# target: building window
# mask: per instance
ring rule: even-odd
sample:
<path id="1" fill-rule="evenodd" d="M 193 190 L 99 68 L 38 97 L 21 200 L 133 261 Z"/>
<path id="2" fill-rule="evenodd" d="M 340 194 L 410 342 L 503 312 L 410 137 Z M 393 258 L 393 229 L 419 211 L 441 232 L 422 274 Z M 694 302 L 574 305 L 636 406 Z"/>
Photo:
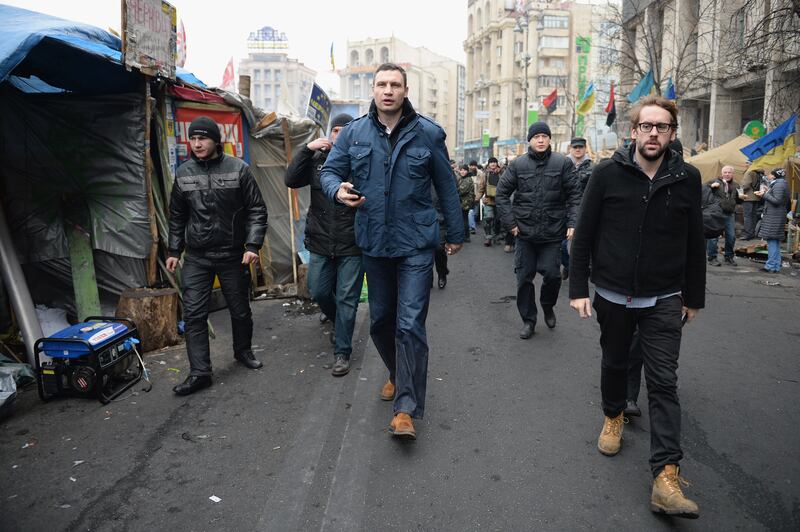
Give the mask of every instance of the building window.
<path id="1" fill-rule="evenodd" d="M 358 51 L 354 50 L 352 50 L 350 56 L 350 67 L 359 66 L 359 55 Z"/>
<path id="2" fill-rule="evenodd" d="M 367 49 L 365 53 L 365 64 L 368 65 L 372 65 L 374 62 L 374 53 L 372 49 Z"/>
<path id="3" fill-rule="evenodd" d="M 516 42 L 514 46 L 514 51 L 515 55 L 522 54 L 524 51 L 524 43 L 520 41 L 521 42 Z"/>
<path id="4" fill-rule="evenodd" d="M 496 49 L 496 54 L 497 58 L 502 58 L 502 46 L 497 46 Z"/>
<path id="5" fill-rule="evenodd" d="M 541 41 L 541 47 L 544 48 L 565 49 L 569 49 L 570 46 L 569 41 L 569 37 L 542 36 Z"/>
<path id="6" fill-rule="evenodd" d="M 274 81 L 278 82 L 282 81 L 283 77 L 282 74 L 284 73 L 280 70 L 275 70 L 274 73 Z"/>
<path id="7" fill-rule="evenodd" d="M 537 79 L 538 86 L 543 87 L 553 88 L 560 87 L 566 87 L 567 80 L 567 76 L 558 76 L 540 75 Z"/>
<path id="8" fill-rule="evenodd" d="M 277 84 L 274 88 L 275 99 L 278 100 L 280 99 L 281 95 L 281 87 L 278 85 Z"/>
<path id="9" fill-rule="evenodd" d="M 389 61 L 389 52 L 388 47 L 385 47 L 385 46 L 381 48 L 380 55 L 381 59 L 381 63 L 388 63 Z"/>
<path id="10" fill-rule="evenodd" d="M 549 58 L 545 59 L 539 59 L 538 64 L 539 68 L 546 68 L 565 69 L 565 63 L 564 59 L 558 58 Z"/>
<path id="11" fill-rule="evenodd" d="M 545 28 L 569 29 L 569 18 L 565 16 L 545 15 L 542 20 L 544 29 Z"/>
<path id="12" fill-rule="evenodd" d="M 253 72 L 253 81 L 260 81 L 261 77 L 261 72 L 259 69 L 255 69 Z"/>

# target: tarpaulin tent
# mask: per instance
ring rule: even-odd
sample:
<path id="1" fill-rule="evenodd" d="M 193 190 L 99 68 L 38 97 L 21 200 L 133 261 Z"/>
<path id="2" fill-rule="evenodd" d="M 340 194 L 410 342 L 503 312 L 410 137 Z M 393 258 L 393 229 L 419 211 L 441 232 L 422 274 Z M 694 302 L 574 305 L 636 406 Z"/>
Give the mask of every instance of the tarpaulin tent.
<path id="1" fill-rule="evenodd" d="M 740 183 L 748 166 L 747 158 L 742 153 L 740 149 L 752 143 L 753 139 L 745 135 L 740 136 L 718 147 L 691 157 L 687 158 L 686 161 L 697 167 L 701 174 L 701 178 L 703 183 L 710 181 L 720 176 L 722 167 L 728 165 L 732 166 L 735 172 L 734 179 Z"/>

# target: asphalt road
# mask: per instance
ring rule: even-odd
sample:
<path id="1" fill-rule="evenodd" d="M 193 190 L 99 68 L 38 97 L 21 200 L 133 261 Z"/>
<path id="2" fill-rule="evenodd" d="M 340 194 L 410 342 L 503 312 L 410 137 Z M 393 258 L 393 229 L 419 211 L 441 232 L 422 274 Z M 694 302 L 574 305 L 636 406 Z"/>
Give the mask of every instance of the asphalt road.
<path id="1" fill-rule="evenodd" d="M 367 305 L 360 306 L 353 369 L 345 378 L 330 377 L 331 351 L 325 329 L 307 308 L 287 301 L 254 301 L 256 354 L 266 362 L 264 370 L 250 372 L 232 361 L 227 313 L 219 312 L 211 318 L 220 336 L 213 341 L 215 386 L 188 398 L 174 397 L 170 388 L 186 376 L 187 366 L 182 348 L 147 355 L 154 387 L 105 406 L 91 400 L 59 399 L 43 404 L 32 390 L 23 392 L 13 416 L 0 422 L 0 531 L 150 530 L 399 530 L 453 531 L 580 530 L 799 530 L 800 522 L 800 277 L 787 272 L 775 277 L 756 271 L 760 265 L 739 259 L 740 266 L 709 269 L 707 307 L 685 330 L 679 375 L 683 416 L 684 476 L 693 484 L 684 491 L 701 505 L 697 522 L 659 517 L 650 513 L 649 432 L 645 395 L 643 417 L 626 424 L 622 452 L 611 459 L 598 453 L 595 442 L 602 424 L 599 385 L 599 328 L 594 320 L 580 320 L 568 307 L 566 284 L 556 310 L 559 325 L 551 332 L 541 323 L 532 339 L 520 341 L 511 256 L 474 240 L 452 260 L 448 287 L 432 293 L 428 330 L 431 349 L 426 418 L 416 423 L 419 439 L 411 444 L 394 441 L 387 432 L 392 406 L 377 399 L 387 373 L 368 337 Z"/>

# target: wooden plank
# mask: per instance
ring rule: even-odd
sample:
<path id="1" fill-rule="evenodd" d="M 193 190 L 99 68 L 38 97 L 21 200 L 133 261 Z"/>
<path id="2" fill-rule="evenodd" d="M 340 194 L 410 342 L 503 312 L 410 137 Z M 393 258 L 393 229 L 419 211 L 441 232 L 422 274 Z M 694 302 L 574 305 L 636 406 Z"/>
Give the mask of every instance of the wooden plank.
<path id="1" fill-rule="evenodd" d="M 151 156 L 151 125 L 152 115 L 150 102 L 151 96 L 149 78 L 144 75 L 144 89 L 145 123 L 144 127 L 145 139 L 145 187 L 147 196 L 148 220 L 151 236 L 151 248 L 149 253 L 146 272 L 148 285 L 152 286 L 157 282 L 157 268 L 158 244 L 159 240 L 152 186 L 153 164 Z"/>
<path id="2" fill-rule="evenodd" d="M 213 110 L 239 113 L 240 109 L 228 105 L 216 103 L 204 103 L 180 100 L 176 99 L 174 102 L 177 108 L 189 108 L 201 110 Z"/>
<path id="3" fill-rule="evenodd" d="M 70 260 L 74 294 L 77 315 L 79 320 L 83 320 L 88 316 L 97 316 L 102 314 L 100 304 L 90 235 L 84 228 L 71 222 L 67 222 L 65 230 L 69 246 Z"/>

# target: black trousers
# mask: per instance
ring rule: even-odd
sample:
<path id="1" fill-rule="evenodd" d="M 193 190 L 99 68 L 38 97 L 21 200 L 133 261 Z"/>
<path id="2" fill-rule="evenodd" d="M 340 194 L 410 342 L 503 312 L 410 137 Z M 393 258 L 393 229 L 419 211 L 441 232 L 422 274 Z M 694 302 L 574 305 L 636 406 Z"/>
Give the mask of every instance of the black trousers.
<path id="1" fill-rule="evenodd" d="M 555 306 L 561 285 L 560 264 L 560 256 L 561 242 L 533 243 L 517 238 L 515 249 L 515 271 L 517 282 L 517 307 L 523 322 L 536 323 L 537 319 L 537 309 L 535 299 L 535 287 L 533 281 L 537 272 L 543 276 L 540 298 L 540 303 L 543 309 Z"/>
<path id="2" fill-rule="evenodd" d="M 602 408 L 606 416 L 615 417 L 623 411 L 626 405 L 629 357 L 634 331 L 638 330 L 639 343 L 644 366 L 649 405 L 651 443 L 650 467 L 655 477 L 668 464 L 678 464 L 683 457 L 680 445 L 681 414 L 677 391 L 677 371 L 682 329 L 681 317 L 682 301 L 679 296 L 659 299 L 654 307 L 639 309 L 630 309 L 622 305 L 613 303 L 596 294 L 593 304 L 601 330 L 602 365 L 601 376 Z"/>
<path id="3" fill-rule="evenodd" d="M 212 261 L 203 257 L 197 257 L 187 254 L 181 272 L 186 346 L 190 367 L 190 374 L 199 376 L 212 374 L 207 320 L 215 274 L 219 278 L 222 291 L 230 311 L 233 341 L 233 353 L 238 354 L 251 349 L 253 325 L 249 300 L 250 278 L 249 268 L 241 263 L 241 259 L 223 262 Z"/>
<path id="4" fill-rule="evenodd" d="M 628 365 L 627 400 L 637 402 L 640 392 L 643 361 L 638 335 L 638 331 L 635 331 L 631 342 Z"/>

